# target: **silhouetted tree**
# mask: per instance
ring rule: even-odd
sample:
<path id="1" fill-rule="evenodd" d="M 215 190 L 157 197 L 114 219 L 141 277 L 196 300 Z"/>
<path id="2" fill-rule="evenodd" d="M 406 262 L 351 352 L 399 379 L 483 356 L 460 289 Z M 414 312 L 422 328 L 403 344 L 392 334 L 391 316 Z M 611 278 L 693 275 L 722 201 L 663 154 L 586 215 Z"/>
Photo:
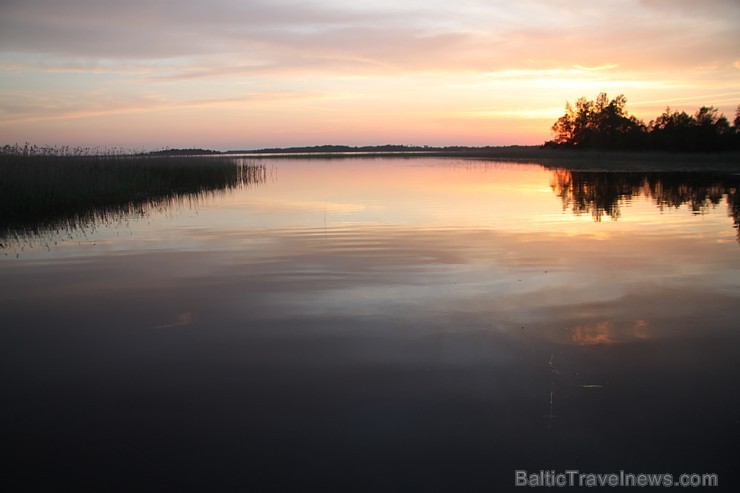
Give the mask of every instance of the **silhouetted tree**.
<path id="1" fill-rule="evenodd" d="M 728 147 L 728 140 L 731 130 L 729 122 L 725 116 L 718 113 L 717 109 L 713 107 L 702 107 L 697 112 L 695 116 L 697 124 L 696 137 L 698 150 L 703 151 L 722 150 Z"/>
<path id="2" fill-rule="evenodd" d="M 740 149 L 740 105 L 732 127 L 728 119 L 712 106 L 703 106 L 693 116 L 684 112 L 672 111 L 668 108 L 647 126 L 643 122 L 627 113 L 626 108 L 627 99 L 622 94 L 610 101 L 605 93 L 601 93 L 593 102 L 583 97 L 577 100 L 574 106 L 567 102 L 564 115 L 558 119 L 552 127 L 555 139 L 546 143 L 546 147 L 561 147 L 611 149 L 652 149 L 668 151 L 695 152 L 707 152 Z"/>
<path id="3" fill-rule="evenodd" d="M 655 120 L 650 122 L 649 127 L 651 147 L 661 150 L 680 151 L 691 151 L 695 150 L 695 144 L 692 137 L 692 128 L 696 126 L 695 119 L 685 112 L 672 111 L 668 106 L 665 111 Z"/>
<path id="4" fill-rule="evenodd" d="M 551 128 L 555 135 L 552 143 L 559 145 L 566 145 L 570 146 L 574 145 L 576 132 L 576 121 L 575 112 L 570 103 L 571 102 L 566 102 L 565 111 L 565 115 L 559 118 Z"/>
<path id="5" fill-rule="evenodd" d="M 553 143 L 560 146 L 567 146 L 581 148 L 594 148 L 617 149 L 643 147 L 646 141 L 645 137 L 646 127 L 641 121 L 627 114 L 626 109 L 626 99 L 623 94 L 610 101 L 606 93 L 601 93 L 595 101 L 590 101 L 583 97 L 576 101 L 575 109 L 568 101 L 565 114 L 556 121 L 552 128 L 555 135 Z"/>

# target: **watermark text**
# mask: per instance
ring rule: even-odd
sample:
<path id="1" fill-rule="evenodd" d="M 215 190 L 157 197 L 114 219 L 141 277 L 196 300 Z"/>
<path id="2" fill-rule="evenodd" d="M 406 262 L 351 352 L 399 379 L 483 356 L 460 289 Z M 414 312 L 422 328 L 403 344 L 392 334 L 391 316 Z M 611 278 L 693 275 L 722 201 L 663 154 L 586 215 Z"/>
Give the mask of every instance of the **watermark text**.
<path id="1" fill-rule="evenodd" d="M 516 487 L 616 487 L 695 487 L 717 487 L 719 482 L 718 475 L 714 473 L 693 474 L 681 474 L 676 477 L 670 473 L 629 473 L 621 470 L 615 473 L 590 473 L 577 470 L 567 470 L 560 472 L 553 470 L 542 470 L 535 472 L 529 472 L 525 470 L 514 470 L 514 481 Z"/>

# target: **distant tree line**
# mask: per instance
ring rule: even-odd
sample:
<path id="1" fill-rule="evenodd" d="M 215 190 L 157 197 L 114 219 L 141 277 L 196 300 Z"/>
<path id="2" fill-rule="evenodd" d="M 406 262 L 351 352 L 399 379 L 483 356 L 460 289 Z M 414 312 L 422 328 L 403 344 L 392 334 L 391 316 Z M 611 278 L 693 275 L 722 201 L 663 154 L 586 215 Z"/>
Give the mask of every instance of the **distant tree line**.
<path id="1" fill-rule="evenodd" d="M 282 148 L 265 148 L 253 150 L 242 150 L 226 151 L 227 154 L 236 153 L 314 153 L 318 154 L 331 153 L 354 153 L 371 152 L 375 153 L 390 152 L 418 152 L 438 149 L 427 146 L 384 144 L 386 145 L 366 146 L 328 145 L 307 146 Z"/>
<path id="2" fill-rule="evenodd" d="M 659 116 L 647 124 L 626 112 L 626 96 L 620 95 L 610 101 L 605 93 L 601 93 L 593 102 L 582 97 L 573 105 L 566 103 L 565 112 L 552 126 L 554 139 L 545 143 L 545 147 L 560 147 L 590 149 L 637 150 L 655 150 L 677 152 L 714 152 L 734 150 L 740 150 L 740 106 L 738 106 L 733 124 L 714 107 L 702 107 L 693 115 L 672 110 L 668 108 Z"/>
<path id="3" fill-rule="evenodd" d="M 183 149 L 173 148 L 175 149 L 164 149 L 147 153 L 148 155 L 157 156 L 190 156 L 211 155 L 220 154 L 220 152 L 213 150 L 197 148 L 193 148 Z"/>

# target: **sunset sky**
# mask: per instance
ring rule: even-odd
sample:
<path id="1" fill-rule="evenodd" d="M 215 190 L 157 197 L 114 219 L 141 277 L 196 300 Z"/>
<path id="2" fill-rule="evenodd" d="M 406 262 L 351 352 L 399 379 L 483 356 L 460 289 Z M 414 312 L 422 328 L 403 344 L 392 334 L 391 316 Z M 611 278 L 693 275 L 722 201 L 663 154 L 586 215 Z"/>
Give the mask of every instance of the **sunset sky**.
<path id="1" fill-rule="evenodd" d="M 222 150 L 324 144 L 371 145 L 379 144 L 478 145 L 539 144 L 551 138 L 550 125 L 563 113 L 564 103 L 585 96 L 592 100 L 601 92 L 627 96 L 629 112 L 648 121 L 669 106 L 692 113 L 703 105 L 714 105 L 732 120 L 740 98 L 740 3 L 736 0 L 528 0 L 506 1 L 480 0 L 344 0 L 289 1 L 277 0 L 2 0 L 0 12 L 0 144 L 20 142 L 148 149 L 168 147 L 202 147 Z"/>

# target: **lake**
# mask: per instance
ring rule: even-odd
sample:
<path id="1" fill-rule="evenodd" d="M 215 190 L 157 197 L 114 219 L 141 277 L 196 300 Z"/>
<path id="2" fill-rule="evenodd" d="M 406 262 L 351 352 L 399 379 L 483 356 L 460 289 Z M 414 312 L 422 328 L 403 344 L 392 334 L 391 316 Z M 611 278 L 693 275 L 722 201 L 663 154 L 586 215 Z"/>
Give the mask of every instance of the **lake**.
<path id="1" fill-rule="evenodd" d="M 343 158 L 329 160 L 238 158 L 263 167 L 259 179 L 217 192 L 187 195 L 129 214 L 90 214 L 70 224 L 20 230 L 3 239 L 0 255 L 0 362 L 2 437 L 8 459 L 2 480 L 11 491 L 507 491 L 515 489 L 515 471 L 578 470 L 584 473 L 716 473 L 721 489 L 735 487 L 740 414 L 740 333 L 737 322 L 740 297 L 740 204 L 737 174 L 573 172 L 536 165 L 446 158 Z"/>

